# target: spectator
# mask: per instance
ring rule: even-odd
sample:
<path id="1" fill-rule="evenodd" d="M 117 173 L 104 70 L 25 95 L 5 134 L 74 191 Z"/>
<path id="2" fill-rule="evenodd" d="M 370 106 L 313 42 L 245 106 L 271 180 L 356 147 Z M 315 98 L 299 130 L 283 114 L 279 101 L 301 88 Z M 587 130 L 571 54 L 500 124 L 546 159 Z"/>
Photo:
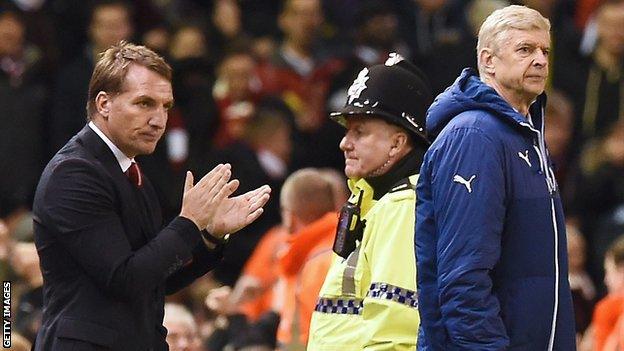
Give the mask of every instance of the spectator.
<path id="1" fill-rule="evenodd" d="M 336 110 L 342 107 L 347 97 L 347 90 L 354 78 L 363 67 L 383 63 L 390 52 L 397 52 L 406 58 L 410 57 L 409 50 L 404 42 L 400 39 L 398 31 L 398 16 L 387 2 L 369 1 L 361 3 L 355 16 L 358 20 L 355 24 L 355 31 L 354 35 L 355 45 L 344 60 L 344 67 L 332 78 L 327 105 L 328 110 Z"/>
<path id="2" fill-rule="evenodd" d="M 311 166 L 317 167 L 330 166 L 338 168 L 340 163 L 337 151 L 335 146 L 338 142 L 340 133 L 336 127 L 327 123 L 325 107 L 330 81 L 337 70 L 341 67 L 340 62 L 330 57 L 327 46 L 322 42 L 319 31 L 323 21 L 323 14 L 320 0 L 286 0 L 277 22 L 284 35 L 277 51 L 269 63 L 260 67 L 259 72 L 266 93 L 281 97 L 293 112 L 295 117 L 293 169 Z"/>
<path id="3" fill-rule="evenodd" d="M 604 346 L 603 351 L 617 351 L 621 350 L 624 346 L 624 313 L 622 313 L 619 318 L 612 332 L 607 339 Z"/>
<path id="4" fill-rule="evenodd" d="M 86 115 L 85 108 L 87 101 L 88 84 L 98 55 L 112 45 L 116 44 L 122 40 L 129 40 L 133 34 L 132 14 L 129 5 L 122 1 L 103 1 L 103 2 L 95 4 L 91 12 L 88 30 L 89 42 L 85 48 L 83 54 L 76 58 L 61 69 L 57 77 L 53 92 L 53 97 L 49 136 L 50 144 L 50 156 L 55 153 L 77 132 L 86 124 Z"/>
<path id="5" fill-rule="evenodd" d="M 334 191 L 328 178 L 320 171 L 308 168 L 297 171 L 287 178 L 281 190 L 280 204 L 283 224 L 290 234 L 289 244 L 279 261 L 280 280 L 276 297 L 280 319 L 277 337 L 281 350 L 304 350 L 307 343 L 311 316 L 316 304 L 319 293 L 333 257 L 332 250 L 338 219 L 334 199 Z"/>
<path id="6" fill-rule="evenodd" d="M 242 138 L 246 125 L 254 114 L 262 95 L 262 84 L 256 72 L 257 65 L 252 55 L 247 50 L 231 52 L 225 55 L 218 68 L 218 76 L 213 89 L 213 96 L 218 107 L 219 118 L 217 131 L 213 142 L 216 147 L 224 147 Z"/>
<path id="7" fill-rule="evenodd" d="M 568 242 L 567 248 L 569 260 L 569 272 L 568 277 L 572 294 L 574 309 L 577 340 L 584 334 L 590 324 L 596 297 L 596 289 L 586 269 L 586 243 L 584 238 L 578 229 L 571 225 L 566 225 L 566 231 Z"/>
<path id="8" fill-rule="evenodd" d="M 243 137 L 240 141 L 214 153 L 204 166 L 210 168 L 215 164 L 227 161 L 231 163 L 233 168 L 233 176 L 240 180 L 242 185 L 237 192 L 244 192 L 258 184 L 268 184 L 274 189 L 280 189 L 283 182 L 289 172 L 292 149 L 292 119 L 287 108 L 278 100 L 267 100 L 265 104 L 259 106 L 246 128 Z M 263 234 L 280 222 L 278 200 L 273 198 L 265 206 L 263 216 L 257 221 L 243 230 L 244 234 L 231 238 L 225 250 L 223 264 L 214 270 L 215 278 L 223 284 L 231 286 L 236 282 L 245 263 L 252 253 Z"/>
<path id="9" fill-rule="evenodd" d="M 32 343 L 28 341 L 28 340 L 18 333 L 12 333 L 11 336 L 11 348 L 9 348 L 13 351 L 31 351 L 32 349 Z"/>
<path id="10" fill-rule="evenodd" d="M 273 227 L 264 235 L 258 244 L 254 249 L 253 253 L 246 263 L 242 274 L 237 281 L 229 300 L 230 306 L 238 306 L 238 311 L 246 316 L 247 320 L 251 322 L 255 322 L 263 315 L 273 309 L 273 302 L 275 298 L 273 293 L 275 285 L 277 281 L 279 272 L 279 258 L 283 253 L 287 245 L 288 233 L 284 227 L 280 224 Z"/>
<path id="11" fill-rule="evenodd" d="M 22 289 L 15 314 L 15 330 L 25 337 L 32 343 L 35 341 L 36 335 L 41 323 L 43 304 L 43 295 L 42 291 L 43 279 L 39 264 L 39 260 L 34 242 L 17 242 L 13 244 L 10 262 L 13 268 L 20 278 L 25 284 Z"/>
<path id="12" fill-rule="evenodd" d="M 254 322 L 250 322 L 244 315 L 237 313 L 235 309 L 231 309 L 232 306 L 229 301 L 231 290 L 227 285 L 220 288 L 211 290 L 205 301 L 206 305 L 210 310 L 215 311 L 218 315 L 215 321 L 215 329 L 206 342 L 207 349 L 211 351 L 216 351 L 232 349 L 233 350 L 274 350 L 276 347 L 276 333 L 279 322 L 279 315 L 274 312 L 268 312 L 264 314 Z"/>
<path id="13" fill-rule="evenodd" d="M 324 178 L 325 177 L 332 187 L 334 200 L 334 208 L 336 212 L 340 211 L 341 207 L 345 204 L 350 196 L 350 191 L 347 185 L 347 180 L 344 174 L 334 169 L 330 168 L 323 168 L 319 170 Z"/>
<path id="14" fill-rule="evenodd" d="M 411 0 L 401 2 L 402 6 L 402 11 L 400 12 L 402 16 L 403 34 L 407 39 L 414 54 L 416 62 L 428 56 L 437 46 L 454 43 L 458 43 L 465 38 L 468 31 L 464 15 L 463 8 L 466 2 L 450 0 Z"/>
<path id="15" fill-rule="evenodd" d="M 605 282 L 608 294 L 597 303 L 592 320 L 594 334 L 593 343 L 594 350 L 603 350 L 609 336 L 616 328 L 618 320 L 624 311 L 624 236 L 619 236 L 611 245 L 604 256 Z"/>
<path id="16" fill-rule="evenodd" d="M 580 141 L 586 141 L 596 137 L 601 137 L 607 134 L 611 125 L 624 115 L 624 74 L 622 62 L 624 55 L 624 34 L 620 27 L 624 20 L 624 2 L 606 2 L 598 9 L 596 17 L 598 33 L 597 45 L 589 57 L 559 57 L 560 66 L 565 67 L 555 72 L 554 85 L 570 96 L 575 104 L 576 119 L 575 128 L 575 138 Z M 576 72 L 574 75 L 568 72 Z"/>
<path id="17" fill-rule="evenodd" d="M 568 189 L 568 184 L 573 182 L 578 161 L 573 151 L 574 111 L 572 102 L 566 95 L 559 91 L 555 90 L 551 90 L 548 94 L 548 98 L 545 111 L 546 115 L 545 121 L 546 125 L 544 135 L 548 149 L 554 165 L 555 177 L 560 187 L 560 191 L 564 202 L 564 206 L 568 205 L 572 192 L 575 190 L 573 186 Z"/>
<path id="18" fill-rule="evenodd" d="M 620 120 L 611 127 L 606 137 L 595 140 L 586 146 L 581 156 L 580 173 L 573 199 L 570 206 L 569 213 L 581 226 L 588 239 L 589 271 L 596 284 L 600 284 L 603 275 L 602 264 L 605 253 L 610 244 L 624 229 L 624 189 L 621 179 L 621 175 L 624 170 L 624 120 Z"/>
<path id="19" fill-rule="evenodd" d="M 41 66 L 41 52 L 35 47 L 25 41 L 25 27 L 17 12 L 6 11 L 0 13 L 0 163 L 5 166 L 0 175 L 0 218 L 19 214 L 30 208 L 37 180 L 43 167 L 44 157 L 44 119 L 48 93 L 39 74 Z"/>
<path id="20" fill-rule="evenodd" d="M 164 307 L 164 314 L 163 325 L 167 330 L 167 335 L 166 340 L 170 351 L 201 351 L 201 341 L 198 334 L 197 325 L 191 313 L 182 305 L 170 303 L 166 303 Z"/>

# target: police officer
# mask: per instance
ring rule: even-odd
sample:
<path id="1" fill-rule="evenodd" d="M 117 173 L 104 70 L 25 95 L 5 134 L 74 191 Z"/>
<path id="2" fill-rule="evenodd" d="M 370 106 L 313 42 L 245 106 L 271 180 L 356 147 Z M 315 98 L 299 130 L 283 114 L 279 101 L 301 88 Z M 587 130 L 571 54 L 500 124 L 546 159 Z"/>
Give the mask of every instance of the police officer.
<path id="1" fill-rule="evenodd" d="M 308 350 L 415 350 L 419 320 L 416 286 L 416 262 L 413 251 L 416 195 L 414 189 L 423 155 L 428 146 L 424 130 L 425 113 L 432 100 L 430 90 L 422 73 L 397 54 L 391 54 L 385 64 L 363 69 L 348 90 L 348 98 L 342 110 L 332 113 L 330 117 L 346 128 L 346 133 L 339 146 L 345 155 L 345 170 L 352 196 L 342 210 L 334 246 L 335 256 L 324 283 L 311 322 Z"/>

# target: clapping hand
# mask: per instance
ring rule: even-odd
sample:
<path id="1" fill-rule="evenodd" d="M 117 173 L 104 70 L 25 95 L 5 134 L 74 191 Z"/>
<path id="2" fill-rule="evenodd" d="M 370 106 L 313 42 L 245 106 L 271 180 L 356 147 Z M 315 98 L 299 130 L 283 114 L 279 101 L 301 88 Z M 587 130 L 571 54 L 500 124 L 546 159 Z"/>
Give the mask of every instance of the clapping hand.
<path id="1" fill-rule="evenodd" d="M 182 209 L 180 215 L 191 220 L 201 229 L 206 229 L 212 236 L 221 237 L 228 233 L 236 232 L 256 220 L 263 212 L 263 207 L 269 199 L 270 187 L 265 185 L 241 195 L 234 197 L 229 197 L 239 186 L 238 180 L 230 181 L 231 169 L 230 164 L 220 164 L 203 177 L 197 184 L 193 184 L 193 176 L 191 172 L 187 172 L 184 190 Z"/>

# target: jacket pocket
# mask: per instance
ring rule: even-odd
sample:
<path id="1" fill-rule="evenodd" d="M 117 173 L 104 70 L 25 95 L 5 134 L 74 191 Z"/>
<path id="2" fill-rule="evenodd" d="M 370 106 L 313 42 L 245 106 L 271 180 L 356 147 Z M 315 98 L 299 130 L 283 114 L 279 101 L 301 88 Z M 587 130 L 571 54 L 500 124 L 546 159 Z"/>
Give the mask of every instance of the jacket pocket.
<path id="1" fill-rule="evenodd" d="M 58 323 L 56 334 L 58 338 L 64 338 L 85 341 L 99 346 L 112 347 L 117 339 L 118 335 L 117 331 L 95 323 L 82 320 L 67 318 L 62 318 Z"/>

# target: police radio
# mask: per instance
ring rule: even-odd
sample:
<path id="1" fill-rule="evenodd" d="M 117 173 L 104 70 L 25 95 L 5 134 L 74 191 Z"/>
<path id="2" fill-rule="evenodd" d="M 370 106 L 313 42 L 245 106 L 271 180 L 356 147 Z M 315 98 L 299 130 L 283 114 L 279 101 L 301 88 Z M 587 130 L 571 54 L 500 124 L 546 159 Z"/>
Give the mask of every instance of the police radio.
<path id="1" fill-rule="evenodd" d="M 354 204 L 350 202 L 345 203 L 340 211 L 340 215 L 333 246 L 333 251 L 340 256 L 346 259 L 350 253 L 354 251 L 356 247 L 356 241 L 362 240 L 363 233 L 366 222 L 361 220 L 360 212 L 361 212 L 360 206 L 362 201 L 363 190 L 360 194 L 357 204 Z"/>

